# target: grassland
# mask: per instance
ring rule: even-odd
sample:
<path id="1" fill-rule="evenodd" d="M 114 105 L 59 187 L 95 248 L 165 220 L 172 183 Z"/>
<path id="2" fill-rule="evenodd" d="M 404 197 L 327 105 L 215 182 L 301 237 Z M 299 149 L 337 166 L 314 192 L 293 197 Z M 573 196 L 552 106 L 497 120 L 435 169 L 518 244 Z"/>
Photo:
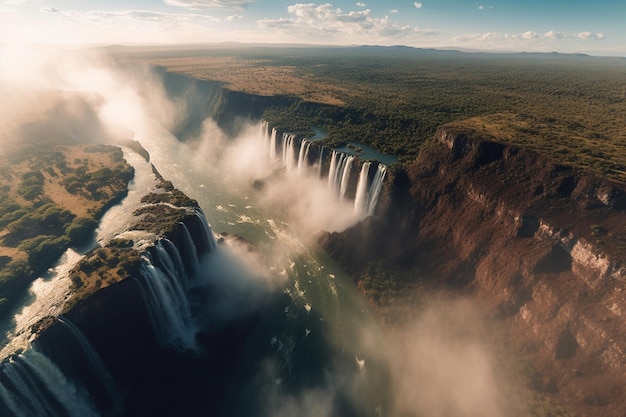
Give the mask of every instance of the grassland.
<path id="1" fill-rule="evenodd" d="M 356 141 L 372 145 L 381 151 L 399 156 L 401 161 L 412 159 L 419 151 L 421 144 L 430 139 L 438 126 L 448 123 L 464 126 L 500 140 L 532 147 L 566 163 L 624 182 L 626 177 L 623 163 L 626 159 L 626 60 L 622 58 L 602 58 L 579 55 L 545 54 L 496 54 L 425 50 L 401 47 L 309 48 L 287 48 L 258 47 L 253 48 L 153 51 L 142 53 L 126 51 L 124 58 L 147 60 L 151 64 L 199 78 L 224 82 L 228 89 L 263 95 L 284 94 L 299 97 L 302 101 L 294 106 L 267 108 L 264 116 L 272 125 L 305 134 L 315 125 L 329 131 L 328 142 Z"/>
<path id="2" fill-rule="evenodd" d="M 33 278 L 42 273 L 69 247 L 84 244 L 90 237 L 97 226 L 97 221 L 107 207 L 125 195 L 128 183 L 134 174 L 132 168 L 124 161 L 121 149 L 112 146 L 64 144 L 37 141 L 20 147 L 0 157 L 0 254 L 0 310 L 7 305 L 15 294 L 25 288 Z"/>

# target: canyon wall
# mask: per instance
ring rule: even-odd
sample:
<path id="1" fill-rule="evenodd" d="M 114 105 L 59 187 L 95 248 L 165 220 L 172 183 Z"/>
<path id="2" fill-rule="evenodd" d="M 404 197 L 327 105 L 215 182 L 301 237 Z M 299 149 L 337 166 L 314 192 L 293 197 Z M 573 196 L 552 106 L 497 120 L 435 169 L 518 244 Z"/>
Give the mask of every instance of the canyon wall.
<path id="1" fill-rule="evenodd" d="M 532 363 L 534 388 L 556 399 L 581 415 L 598 416 L 626 416 L 626 357 L 624 352 L 626 341 L 624 281 L 626 277 L 626 187 L 550 160 L 534 151 L 504 144 L 493 138 L 483 138 L 443 126 L 414 161 L 391 169 L 374 215 L 342 233 L 321 233 L 319 242 L 359 281 L 371 263 L 381 261 L 398 268 L 426 275 L 430 285 L 470 294 L 484 307 L 486 313 L 503 324 L 515 349 Z M 267 107 L 295 105 L 292 98 L 255 96 L 228 91 L 215 82 L 193 80 L 194 86 L 188 84 L 192 79 L 181 75 L 165 73 L 164 77 L 174 96 L 192 98 L 203 116 L 211 116 L 232 135 L 240 119 L 258 121 Z M 191 112 L 183 131 L 198 123 Z M 311 146 L 311 161 L 319 154 L 318 146 Z"/>
<path id="2" fill-rule="evenodd" d="M 320 241 L 358 280 L 367 265 L 374 260 L 390 260 L 407 268 L 421 271 L 432 285 L 473 295 L 491 317 L 503 325 L 515 349 L 533 364 L 533 386 L 583 416 L 626 416 L 626 323 L 624 319 L 626 308 L 626 250 L 626 187 L 579 171 L 547 159 L 538 153 L 442 127 L 416 160 L 393 172 L 383 193 L 375 216 L 344 232 L 323 235 Z"/>
<path id="3" fill-rule="evenodd" d="M 302 101 L 294 97 L 282 96 L 264 96 L 229 90 L 223 83 L 217 81 L 196 79 L 182 74 L 169 72 L 161 68 L 155 68 L 161 78 L 169 98 L 177 104 L 178 113 L 172 133 L 182 140 L 198 135 L 201 131 L 203 121 L 208 118 L 213 119 L 221 129 L 230 136 L 236 136 L 245 126 L 245 122 L 258 122 L 266 109 L 273 106 L 288 107 Z"/>

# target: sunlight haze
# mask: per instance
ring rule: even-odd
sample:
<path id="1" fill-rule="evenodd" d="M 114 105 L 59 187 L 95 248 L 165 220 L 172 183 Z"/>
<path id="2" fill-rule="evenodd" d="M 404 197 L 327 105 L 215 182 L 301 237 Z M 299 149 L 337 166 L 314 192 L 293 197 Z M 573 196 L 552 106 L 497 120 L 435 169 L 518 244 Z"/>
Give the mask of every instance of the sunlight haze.
<path id="1" fill-rule="evenodd" d="M 237 42 L 295 43 L 333 45 L 367 44 L 505 51 L 557 52 L 621 56 L 626 55 L 626 30 L 623 24 L 626 14 L 626 3 L 606 0 L 591 2 L 579 0 L 564 2 L 494 0 L 489 2 L 455 0 L 407 1 L 394 0 L 382 2 L 337 0 L 332 2 L 298 3 L 287 1 L 245 0 L 182 0 L 86 1 L 64 0 L 52 1 L 0 0 L 0 43 L 55 43 L 71 45 Z"/>

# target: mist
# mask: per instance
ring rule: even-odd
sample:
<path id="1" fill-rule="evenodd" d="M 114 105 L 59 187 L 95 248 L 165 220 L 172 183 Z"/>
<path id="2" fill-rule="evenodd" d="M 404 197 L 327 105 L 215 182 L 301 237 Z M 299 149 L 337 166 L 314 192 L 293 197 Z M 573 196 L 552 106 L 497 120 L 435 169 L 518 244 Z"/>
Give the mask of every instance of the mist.
<path id="1" fill-rule="evenodd" d="M 511 386 L 503 366 L 504 356 L 496 351 L 493 342 L 497 331 L 479 314 L 476 306 L 468 299 L 435 295 L 417 315 L 397 329 L 387 352 L 395 386 L 394 403 L 396 414 L 434 417 L 455 416 L 479 417 L 516 416 L 519 411 L 510 397 Z"/>
<path id="2" fill-rule="evenodd" d="M 2 141 L 37 140 L 49 141 L 62 140 L 78 143 L 115 143 L 129 137 L 137 125 L 150 117 L 167 126 L 173 123 L 176 113 L 174 104 L 169 101 L 155 74 L 146 66 L 135 64 L 131 66 L 93 50 L 81 49 L 57 49 L 50 47 L 4 45 L 0 47 L 0 123 L 3 127 L 1 137 Z"/>
<path id="3" fill-rule="evenodd" d="M 191 141 L 195 156 L 194 163 L 234 186 L 255 194 L 259 203 L 270 212 L 279 214 L 291 227 L 292 232 L 302 239 L 310 239 L 320 231 L 341 231 L 362 219 L 354 211 L 352 201 L 339 199 L 329 187 L 327 178 L 320 178 L 314 166 L 301 171 L 294 170 L 288 171 L 279 160 L 271 160 L 265 149 L 258 124 L 248 124 L 237 138 L 227 138 L 213 120 L 204 120 L 201 135 Z"/>
<path id="4" fill-rule="evenodd" d="M 354 343 L 362 354 L 349 356 L 346 365 L 323 370 L 325 377 L 322 385 L 293 390 L 263 386 L 265 415 L 331 417 L 339 412 L 356 413 L 365 380 L 375 374 L 374 367 L 386 374 L 385 401 L 366 407 L 369 415 L 379 415 L 386 410 L 392 415 L 442 417 L 492 417 L 516 414 L 506 397 L 509 387 L 488 341 L 489 328 L 469 301 L 436 297 L 409 320 L 391 331 L 364 327 Z M 43 140 L 65 140 L 75 143 L 116 143 L 134 137 L 136 132 L 155 122 L 167 129 L 173 128 L 186 110 L 186 103 L 169 99 L 158 75 L 148 67 L 137 63 L 125 64 L 93 51 L 61 50 L 2 46 L 0 50 L 0 117 L 2 149 L 11 149 L 20 141 Z M 282 219 L 299 241 L 309 242 L 319 230 L 341 231 L 360 220 L 351 202 L 340 200 L 316 172 L 287 172 L 282 165 L 265 154 L 258 124 L 249 123 L 236 138 L 227 137 L 212 119 L 203 122 L 201 134 L 181 146 L 187 147 L 191 172 L 202 172 L 255 197 L 254 202 L 273 217 Z M 218 329 L 242 315 L 250 314 L 263 305 L 269 295 L 282 289 L 287 279 L 278 272 L 285 268 L 290 252 L 302 249 L 278 237 L 273 247 L 265 247 L 262 253 L 245 246 L 226 245 L 218 256 L 204 259 L 196 286 L 212 288 L 205 316 L 210 318 Z M 263 381 L 270 377 L 256 376 Z"/>

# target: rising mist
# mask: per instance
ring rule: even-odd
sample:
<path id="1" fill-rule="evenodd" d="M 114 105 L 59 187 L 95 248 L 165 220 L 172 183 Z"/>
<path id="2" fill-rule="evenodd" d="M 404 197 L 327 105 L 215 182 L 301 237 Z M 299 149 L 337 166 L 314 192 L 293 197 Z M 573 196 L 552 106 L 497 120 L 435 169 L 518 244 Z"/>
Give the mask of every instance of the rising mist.
<path id="1" fill-rule="evenodd" d="M 273 416 L 330 416 L 354 411 L 344 403 L 359 403 L 357 394 L 372 365 L 386 369 L 389 397 L 377 412 L 382 415 L 442 417 L 446 416 L 491 417 L 514 414 L 506 397 L 508 390 L 505 375 L 498 371 L 498 364 L 486 337 L 489 327 L 467 301 L 436 298 L 401 326 L 392 331 L 363 327 L 354 341 L 362 350 L 362 357 L 355 357 L 350 369 L 337 368 L 326 371 L 325 385 L 295 391 L 280 388 L 265 391 L 264 413 Z M 116 143 L 133 138 L 149 124 L 156 122 L 166 129 L 173 129 L 187 109 L 185 101 L 169 99 L 158 75 L 147 66 L 137 63 L 126 63 L 92 51 L 46 49 L 2 46 L 0 50 L 0 119 L 2 147 L 10 152 L 23 141 L 67 141 L 73 143 Z M 340 231 L 360 220 L 351 202 L 340 200 L 316 172 L 286 173 L 284 167 L 265 156 L 258 124 L 251 121 L 237 138 L 228 137 L 212 120 L 205 120 L 201 134 L 183 145 L 191 173 L 200 171 L 223 181 L 241 192 L 255 196 L 254 200 L 269 217 L 282 219 L 299 243 L 293 246 L 289 236 L 279 236 L 274 245 L 264 246 L 262 252 L 244 249 L 230 249 L 217 258 L 206 260 L 202 269 L 212 273 L 200 274 L 200 284 L 213 286 L 211 307 L 204 313 L 213 317 L 215 327 L 227 326 L 230 320 L 259 308 L 270 293 L 281 291 L 287 278 L 280 273 L 292 251 L 300 250 L 320 230 Z M 268 363 L 259 373 L 271 367 Z"/>

